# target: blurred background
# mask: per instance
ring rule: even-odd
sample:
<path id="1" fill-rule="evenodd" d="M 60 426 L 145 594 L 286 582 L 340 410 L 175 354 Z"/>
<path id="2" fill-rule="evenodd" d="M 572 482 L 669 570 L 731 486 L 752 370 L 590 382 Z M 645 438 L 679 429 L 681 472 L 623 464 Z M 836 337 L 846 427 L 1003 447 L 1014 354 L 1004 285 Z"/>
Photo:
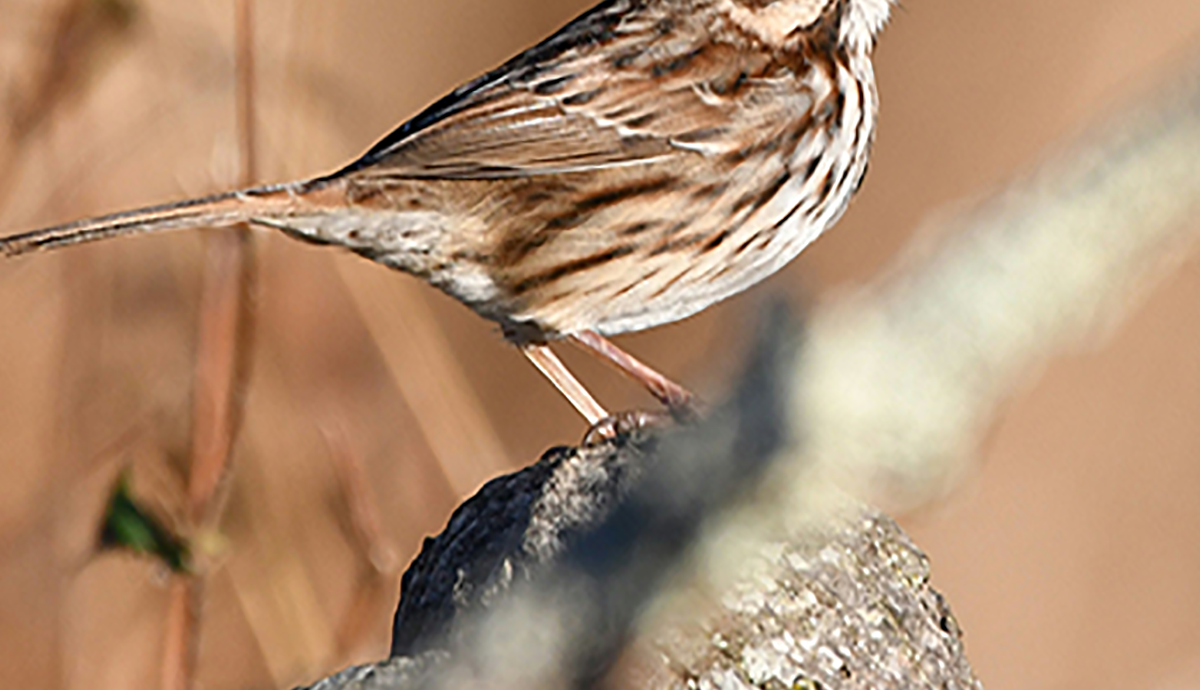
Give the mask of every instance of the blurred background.
<path id="1" fill-rule="evenodd" d="M 200 531 L 187 525 L 188 469 L 196 411 L 207 232 L 103 243 L 0 265 L 0 685 L 20 687 L 160 688 L 178 581 L 153 561 L 96 549 L 106 502 L 121 472 L 153 514 L 200 545 L 207 574 L 197 617 L 195 681 L 204 689 L 289 687 L 386 654 L 400 571 L 460 500 L 493 475 L 530 463 L 552 445 L 578 442 L 585 425 L 494 328 L 427 286 L 350 256 L 259 233 L 253 338 L 244 342 L 250 364 L 231 468 L 213 504 L 214 524 Z M 952 602 L 979 677 L 991 688 L 1200 687 L 1200 309 L 1200 266 L 1187 259 L 1158 284 L 1135 315 L 1087 354 L 1060 357 L 1005 408 L 979 453 L 977 470 L 955 494 L 902 522 L 932 558 L 934 582 Z M 630 350 L 714 400 L 737 369 L 745 330 L 766 293 L 785 293 L 801 305 L 870 281 L 901 251 L 922 219 L 997 189 L 1080 130 L 1196 58 L 1200 5 L 1193 0 L 911 1 L 898 11 L 877 52 L 877 68 L 884 106 L 878 144 L 866 185 L 840 226 L 765 286 L 691 320 L 620 340 Z M 0 0 L 0 232 L 7 233 L 82 216 L 232 187 L 241 175 L 236 96 L 236 14 L 232 0 Z M 547 34 L 585 6 L 582 0 L 357 0 L 257 0 L 254 39 L 258 178 L 266 182 L 302 177 L 336 168 L 445 91 Z M 567 348 L 563 356 L 610 408 L 651 405 L 638 387 Z"/>

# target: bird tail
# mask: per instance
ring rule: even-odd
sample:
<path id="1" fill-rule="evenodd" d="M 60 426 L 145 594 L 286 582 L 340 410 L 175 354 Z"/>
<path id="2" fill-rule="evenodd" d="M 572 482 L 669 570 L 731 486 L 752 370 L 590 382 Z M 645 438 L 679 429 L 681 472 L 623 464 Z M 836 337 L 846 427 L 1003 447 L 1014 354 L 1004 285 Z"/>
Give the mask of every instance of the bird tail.
<path id="1" fill-rule="evenodd" d="M 287 214 L 295 205 L 296 194 L 301 190 L 296 184 L 252 188 L 116 213 L 77 221 L 0 238 L 0 254 L 9 257 L 120 236 L 205 227 L 224 227 Z"/>

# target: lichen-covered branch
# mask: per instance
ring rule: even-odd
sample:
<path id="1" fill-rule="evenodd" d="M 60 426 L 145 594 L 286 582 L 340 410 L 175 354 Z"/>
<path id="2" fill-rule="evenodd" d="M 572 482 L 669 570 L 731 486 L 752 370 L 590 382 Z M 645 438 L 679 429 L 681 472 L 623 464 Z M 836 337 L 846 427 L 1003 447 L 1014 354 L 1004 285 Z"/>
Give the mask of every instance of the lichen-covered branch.
<path id="1" fill-rule="evenodd" d="M 592 681 L 600 674 L 557 665 L 546 650 L 595 662 L 597 656 L 550 639 L 581 624 L 592 629 L 583 648 L 594 652 L 605 634 L 595 623 L 611 617 L 595 612 L 596 592 L 627 589 L 597 583 L 588 574 L 544 568 L 609 511 L 652 461 L 655 443 L 645 437 L 628 442 L 552 450 L 533 466 L 492 481 L 457 511 L 444 533 L 430 541 L 405 577 L 405 597 L 397 614 L 394 659 L 348 670 L 317 683 L 312 690 L 397 690 L 432 687 L 569 687 Z M 736 587 L 719 597 L 686 594 L 691 615 L 659 627 L 624 658 L 610 680 L 613 687 L 670 688 L 785 688 L 976 687 L 954 617 L 931 585 L 928 560 L 889 518 L 864 508 L 772 546 L 769 556 Z M 496 610 L 483 635 L 472 628 L 513 585 L 525 603 Z M 627 595 L 626 602 L 645 602 L 653 590 Z"/>

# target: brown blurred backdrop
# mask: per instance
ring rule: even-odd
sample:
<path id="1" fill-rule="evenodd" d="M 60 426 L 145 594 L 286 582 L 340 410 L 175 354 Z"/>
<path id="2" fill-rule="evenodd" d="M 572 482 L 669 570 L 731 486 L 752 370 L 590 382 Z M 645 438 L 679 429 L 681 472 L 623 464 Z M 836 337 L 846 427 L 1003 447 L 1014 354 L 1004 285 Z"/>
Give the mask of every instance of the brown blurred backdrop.
<path id="1" fill-rule="evenodd" d="M 426 286 L 352 257 L 263 234 L 253 372 L 219 534 L 203 537 L 215 562 L 202 610 L 198 681 L 205 689 L 286 687 L 386 653 L 397 573 L 461 498 L 498 472 L 530 462 L 551 445 L 577 441 L 584 423 L 490 326 Z M 1152 291 L 1144 307 L 1090 353 L 1060 358 L 1009 404 L 980 451 L 978 472 L 946 502 L 904 520 L 933 561 L 934 579 L 957 612 L 977 672 L 990 688 L 1200 687 L 1200 420 L 1200 268 L 1188 260 Z M 0 264 L 0 685 L 23 687 L 155 688 L 159 683 L 168 590 L 162 573 L 148 561 L 95 553 L 93 541 L 106 491 L 121 468 L 132 467 L 135 489 L 165 515 L 178 517 L 190 430 L 204 236 L 195 233 L 110 243 Z M 767 286 L 692 320 L 621 341 L 662 369 L 714 398 L 737 365 L 740 327 L 767 291 L 816 300 L 872 278 L 896 255 L 924 216 L 997 187 L 1074 133 L 1196 56 L 1200 6 L 1195 0 L 1006 0 L 908 0 L 885 35 L 876 58 L 884 106 L 877 152 L 865 188 L 841 225 Z M 0 231 L 5 233 L 84 215 L 226 188 L 238 180 L 232 0 L 0 0 Z M 336 167 L 441 93 L 541 37 L 585 6 L 581 0 L 259 0 L 257 10 L 259 163 L 263 181 L 304 176 Z M 567 350 L 566 358 L 611 407 L 649 404 L 633 385 Z M 361 510 L 378 510 L 380 532 L 363 536 Z"/>

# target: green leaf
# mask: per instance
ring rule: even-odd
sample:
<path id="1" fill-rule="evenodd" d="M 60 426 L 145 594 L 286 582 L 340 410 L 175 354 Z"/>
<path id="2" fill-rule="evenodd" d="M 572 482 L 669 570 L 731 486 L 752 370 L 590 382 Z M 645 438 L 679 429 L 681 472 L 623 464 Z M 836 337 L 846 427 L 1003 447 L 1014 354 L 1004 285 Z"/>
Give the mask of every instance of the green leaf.
<path id="1" fill-rule="evenodd" d="M 100 532 L 100 543 L 102 548 L 129 551 L 139 555 L 157 558 L 165 564 L 172 572 L 184 574 L 190 573 L 190 550 L 186 541 L 176 535 L 148 510 L 136 500 L 130 488 L 129 474 L 126 470 L 119 477 L 113 488 L 105 513 Z"/>

